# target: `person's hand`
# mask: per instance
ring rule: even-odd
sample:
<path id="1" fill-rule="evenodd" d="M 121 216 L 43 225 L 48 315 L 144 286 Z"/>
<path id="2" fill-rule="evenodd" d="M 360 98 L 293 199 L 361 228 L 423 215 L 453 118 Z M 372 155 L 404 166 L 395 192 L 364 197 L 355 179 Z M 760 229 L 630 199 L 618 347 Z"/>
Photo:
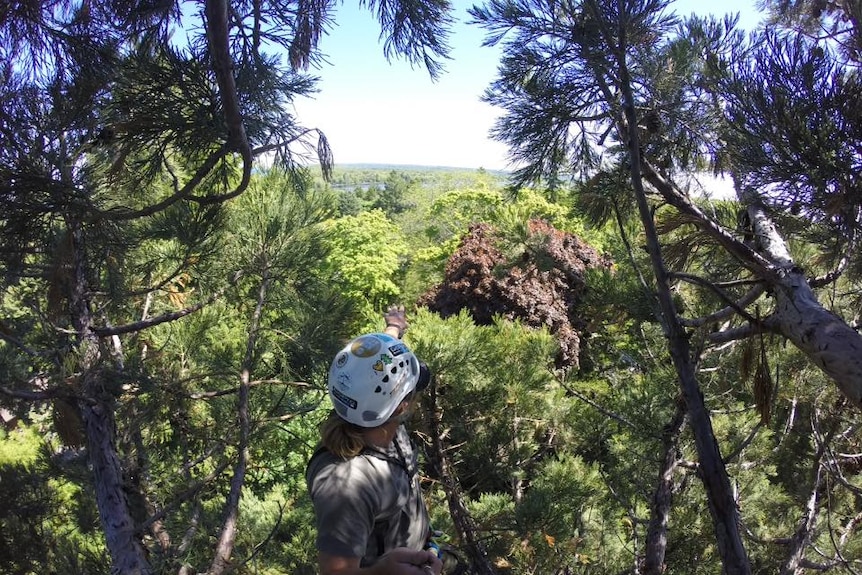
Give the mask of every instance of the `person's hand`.
<path id="1" fill-rule="evenodd" d="M 404 306 L 391 305 L 384 314 L 385 323 L 387 328 L 392 328 L 397 329 L 397 338 L 402 338 L 408 327 Z"/>
<path id="2" fill-rule="evenodd" d="M 383 555 L 374 565 L 374 571 L 381 574 L 392 575 L 439 575 L 442 570 L 442 563 L 434 552 L 426 550 L 419 551 L 408 548 L 396 548 Z"/>

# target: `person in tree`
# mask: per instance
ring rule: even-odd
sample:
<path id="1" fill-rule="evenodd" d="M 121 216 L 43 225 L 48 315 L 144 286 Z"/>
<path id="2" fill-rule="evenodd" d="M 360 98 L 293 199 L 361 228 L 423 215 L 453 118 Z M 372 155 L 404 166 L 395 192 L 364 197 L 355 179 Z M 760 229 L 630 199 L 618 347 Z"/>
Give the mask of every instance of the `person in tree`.
<path id="1" fill-rule="evenodd" d="M 403 424 L 411 414 L 415 398 L 430 382 L 430 372 L 400 339 L 408 326 L 403 307 L 391 307 L 384 316 L 386 323 L 385 333 L 364 334 L 354 339 L 335 355 L 329 371 L 328 390 L 334 409 L 321 428 L 321 441 L 308 463 L 305 478 L 316 516 L 318 558 L 320 575 L 440 575 L 442 562 L 429 546 L 431 530 L 429 517 L 419 485 L 417 453 Z"/>

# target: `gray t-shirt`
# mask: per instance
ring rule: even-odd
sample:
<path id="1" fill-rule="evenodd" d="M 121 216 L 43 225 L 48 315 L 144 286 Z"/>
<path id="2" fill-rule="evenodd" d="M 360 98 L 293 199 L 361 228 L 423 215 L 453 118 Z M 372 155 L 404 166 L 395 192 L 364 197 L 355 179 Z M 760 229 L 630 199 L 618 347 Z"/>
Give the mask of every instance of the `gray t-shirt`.
<path id="1" fill-rule="evenodd" d="M 317 546 L 319 551 L 336 556 L 361 558 L 361 566 L 371 565 L 384 553 L 397 547 L 422 549 L 429 534 L 430 522 L 419 484 L 417 455 L 404 427 L 399 425 L 394 441 L 386 449 L 368 448 L 355 458 L 343 459 L 325 450 L 316 454 L 309 463 L 306 480 L 316 514 Z"/>

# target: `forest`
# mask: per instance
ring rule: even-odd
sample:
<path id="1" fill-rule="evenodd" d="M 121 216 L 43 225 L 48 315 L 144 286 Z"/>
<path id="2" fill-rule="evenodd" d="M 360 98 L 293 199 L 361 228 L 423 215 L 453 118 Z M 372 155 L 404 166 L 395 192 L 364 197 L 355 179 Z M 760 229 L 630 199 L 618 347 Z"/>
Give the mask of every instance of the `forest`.
<path id="1" fill-rule="evenodd" d="M 317 574 L 314 513 L 305 486 L 305 467 L 330 409 L 325 382 L 332 357 L 352 336 L 385 328 L 382 313 L 392 304 L 405 305 L 410 325 L 403 338 L 434 376 L 409 424 L 421 452 L 423 492 L 440 539 L 473 575 L 666 574 L 857 574 L 862 572 L 862 250 L 862 27 L 858 1 L 762 0 L 762 26 L 743 32 L 735 20 L 676 15 L 670 0 L 486 0 L 469 8 L 471 20 L 502 53 L 496 78 L 481 97 L 503 111 L 491 134 L 509 149 L 512 171 L 340 165 L 326 134 L 295 116 L 292 101 L 315 92 L 325 33 L 336 17 L 334 0 L 54 0 L 5 3 L 0 11 L 0 416 L 0 573 L 14 575 Z M 445 73 L 453 6 L 447 0 L 361 1 L 380 24 L 384 59 L 403 59 L 433 78 Z"/>

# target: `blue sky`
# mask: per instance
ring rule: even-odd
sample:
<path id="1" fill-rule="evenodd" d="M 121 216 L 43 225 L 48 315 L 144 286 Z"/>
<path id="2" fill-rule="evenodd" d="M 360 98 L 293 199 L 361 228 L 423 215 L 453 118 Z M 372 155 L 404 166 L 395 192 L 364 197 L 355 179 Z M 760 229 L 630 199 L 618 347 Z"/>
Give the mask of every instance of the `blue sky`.
<path id="1" fill-rule="evenodd" d="M 495 77 L 499 56 L 497 48 L 482 47 L 483 29 L 466 25 L 468 7 L 480 1 L 452 0 L 459 21 L 450 37 L 452 59 L 446 62 L 446 70 L 435 83 L 422 68 L 413 69 L 403 60 L 386 61 L 379 37 L 379 26 L 370 10 L 359 9 L 357 0 L 346 0 L 335 12 L 335 28 L 322 38 L 320 46 L 329 61 L 313 73 L 321 78 L 320 91 L 314 98 L 296 101 L 296 111 L 301 124 L 324 131 L 332 148 L 336 164 L 356 163 L 401 164 L 496 169 L 509 169 L 505 146 L 488 138 L 488 132 L 500 111 L 480 101 L 481 94 Z M 727 0 L 717 8 L 703 9 L 704 0 L 677 0 L 672 7 L 678 14 L 741 12 L 743 25 L 750 25 L 756 17 L 753 1 Z"/>

